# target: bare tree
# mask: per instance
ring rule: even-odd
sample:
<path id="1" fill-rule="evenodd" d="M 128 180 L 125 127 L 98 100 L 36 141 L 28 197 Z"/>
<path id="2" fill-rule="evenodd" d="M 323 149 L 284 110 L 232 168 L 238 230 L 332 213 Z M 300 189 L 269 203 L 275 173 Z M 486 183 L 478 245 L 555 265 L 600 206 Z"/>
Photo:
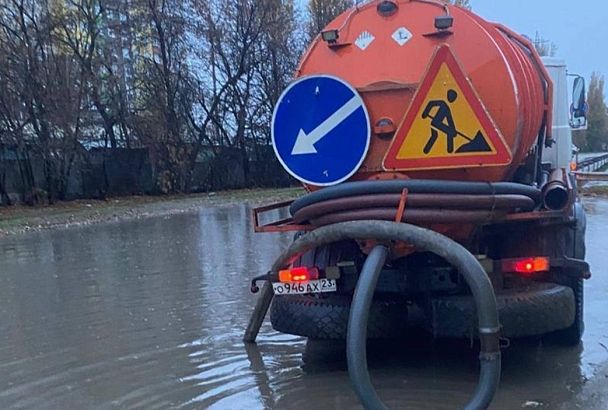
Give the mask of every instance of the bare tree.
<path id="1" fill-rule="evenodd" d="M 464 8 L 471 11 L 472 7 L 470 3 L 470 0 L 444 0 L 448 3 Z"/>
<path id="2" fill-rule="evenodd" d="M 105 139 L 109 141 L 111 147 L 115 149 L 118 145 L 117 131 L 121 131 L 125 143 L 129 146 L 129 138 L 126 125 L 126 89 L 122 81 L 124 77 L 124 65 L 122 60 L 123 50 L 122 42 L 111 36 L 110 31 L 118 31 L 118 35 L 122 35 L 120 17 L 120 4 L 99 0 L 67 0 L 67 11 L 56 21 L 58 38 L 74 57 L 83 72 L 87 88 L 87 96 L 100 118 L 105 135 Z M 89 126 L 95 127 L 96 123 L 91 117 Z M 108 10 L 107 5 L 115 6 Z"/>
<path id="3" fill-rule="evenodd" d="M 141 13 L 138 20 L 139 26 L 135 28 L 139 51 L 136 73 L 137 103 L 135 108 L 136 114 L 134 125 L 142 143 L 150 149 L 157 171 L 159 188 L 164 192 L 179 192 L 185 189 L 184 161 L 188 149 L 186 142 L 188 136 L 184 127 L 186 120 L 180 110 L 180 99 L 189 83 L 187 28 L 188 22 L 186 18 L 189 12 L 185 4 L 179 0 L 146 0 L 141 3 Z"/>
<path id="4" fill-rule="evenodd" d="M 208 58 L 201 56 L 207 69 L 206 78 L 199 78 L 199 92 L 193 112 L 193 125 L 199 136 L 199 143 L 205 142 L 212 146 L 228 147 L 240 151 L 240 160 L 246 179 L 251 151 L 255 150 L 257 137 L 263 135 L 262 139 L 268 142 L 269 117 L 273 103 L 291 75 L 300 47 L 296 46 L 297 41 L 292 42 L 295 32 L 295 9 L 292 1 L 276 0 L 241 0 L 228 5 L 219 1 L 206 2 L 198 7 L 201 12 L 205 42 L 204 52 Z M 263 126 L 259 121 L 268 121 Z"/>
<path id="5" fill-rule="evenodd" d="M 66 10 L 60 6 L 32 0 L 7 0 L 1 4 L 0 27 L 4 35 L 3 47 L 7 59 L 6 72 L 6 79 L 11 82 L 14 94 L 12 98 L 13 103 L 18 103 L 18 113 L 22 120 L 22 124 L 15 127 L 15 122 L 10 129 L 19 131 L 12 136 L 18 140 L 22 138 L 24 143 L 35 139 L 36 144 L 30 144 L 42 158 L 46 183 L 46 191 L 49 202 L 65 197 L 69 177 L 73 163 L 79 149 L 79 143 L 84 85 L 82 73 L 74 63 L 72 56 L 63 49 L 58 42 L 55 22 Z M 3 118 L 9 118 L 9 110 L 5 108 Z"/>
<path id="6" fill-rule="evenodd" d="M 558 48 L 556 44 L 548 40 L 541 36 L 539 32 L 536 32 L 535 37 L 533 43 L 536 49 L 540 56 L 547 56 L 551 57 L 555 56 Z"/>
<path id="7" fill-rule="evenodd" d="M 256 90 L 254 97 L 254 104 L 255 110 L 250 116 L 252 123 L 251 128 L 261 143 L 270 145 L 270 129 L 271 117 L 276 103 L 284 90 L 292 79 L 300 57 L 306 46 L 301 25 L 292 0 L 282 1 L 275 0 L 274 2 L 269 2 L 272 11 L 255 48 L 258 63 L 254 66 Z"/>
<path id="8" fill-rule="evenodd" d="M 277 99 L 290 80 L 304 45 L 303 22 L 297 15 L 293 0 L 239 0 L 227 3 L 219 0 L 67 0 L 63 2 L 43 0 L 5 0 L 0 7 L 0 143 L 21 147 L 22 152 L 40 157 L 44 166 L 45 188 L 49 200 L 65 197 L 73 164 L 80 155 L 86 157 L 83 146 L 93 147 L 103 143 L 112 147 L 135 146 L 148 148 L 153 163 L 158 187 L 162 192 L 181 192 L 206 183 L 192 179 L 203 150 L 206 156 L 238 155 L 237 168 L 242 170 L 248 182 L 255 183 L 255 177 L 249 178 L 249 162 L 269 158 L 271 114 Z M 37 183 L 30 166 L 24 168 L 24 178 L 34 191 Z"/>
<path id="9" fill-rule="evenodd" d="M 309 0 L 307 7 L 309 15 L 308 30 L 308 35 L 309 39 L 313 38 L 325 28 L 329 22 L 330 22 L 340 14 L 350 7 L 351 7 L 355 4 L 352 0 Z"/>

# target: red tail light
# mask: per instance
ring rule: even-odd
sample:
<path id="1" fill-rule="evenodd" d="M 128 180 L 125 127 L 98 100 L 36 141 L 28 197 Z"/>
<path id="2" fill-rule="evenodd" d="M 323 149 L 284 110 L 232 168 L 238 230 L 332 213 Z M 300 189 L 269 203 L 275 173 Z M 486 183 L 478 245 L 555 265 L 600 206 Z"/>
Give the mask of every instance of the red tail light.
<path id="1" fill-rule="evenodd" d="M 319 279 L 319 270 L 315 267 L 298 267 L 279 271 L 279 281 L 284 283 L 295 282 L 307 282 L 307 281 Z"/>
<path id="2" fill-rule="evenodd" d="M 541 272 L 546 272 L 550 270 L 550 263 L 548 258 L 544 257 L 531 257 L 527 258 L 510 259 L 502 260 L 502 272 L 510 272 L 519 273 L 526 276 Z"/>

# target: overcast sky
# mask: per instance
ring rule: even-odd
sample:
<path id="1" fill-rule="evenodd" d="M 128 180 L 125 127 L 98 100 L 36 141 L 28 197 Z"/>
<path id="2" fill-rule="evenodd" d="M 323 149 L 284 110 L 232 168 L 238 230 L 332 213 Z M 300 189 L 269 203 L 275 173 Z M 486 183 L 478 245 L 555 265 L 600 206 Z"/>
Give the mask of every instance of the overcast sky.
<path id="1" fill-rule="evenodd" d="M 474 12 L 488 20 L 500 22 L 518 32 L 533 38 L 537 30 L 542 36 L 554 42 L 558 48 L 556 57 L 564 58 L 567 62 L 570 72 L 582 75 L 588 80 L 593 70 L 604 75 L 608 74 L 608 47 L 604 44 L 608 38 L 608 1 L 602 0 L 471 0 Z"/>

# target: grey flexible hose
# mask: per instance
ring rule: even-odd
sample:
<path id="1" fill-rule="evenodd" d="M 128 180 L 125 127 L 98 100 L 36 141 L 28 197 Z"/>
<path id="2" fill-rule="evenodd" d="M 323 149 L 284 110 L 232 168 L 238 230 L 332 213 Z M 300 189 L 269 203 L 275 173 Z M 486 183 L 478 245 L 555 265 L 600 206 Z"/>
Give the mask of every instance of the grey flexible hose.
<path id="1" fill-rule="evenodd" d="M 349 239 L 374 239 L 382 242 L 401 241 L 411 244 L 421 250 L 432 252 L 444 259 L 458 270 L 468 284 L 475 302 L 481 347 L 480 356 L 481 369 L 478 385 L 469 403 L 465 406 L 465 410 L 477 410 L 486 409 L 490 404 L 499 385 L 501 366 L 501 359 L 499 341 L 499 322 L 495 295 L 491 282 L 477 259 L 466 248 L 447 237 L 430 230 L 407 224 L 373 220 L 344 222 L 319 228 L 300 237 L 279 257 L 273 266 L 273 272 L 286 267 L 300 254 L 317 247 Z M 352 311 L 349 318 L 347 353 L 349 360 L 349 373 L 355 389 L 367 409 L 387 409 L 375 392 L 368 374 L 365 348 L 366 344 L 366 326 L 363 321 L 369 313 L 369 303 L 372 299 L 378 277 L 386 256 L 386 248 L 381 246 L 368 257 L 361 273 L 351 307 Z M 254 342 L 257 335 L 264 316 L 272 298 L 272 288 L 265 285 L 260 302 L 251 319 L 244 338 L 245 342 Z"/>
<path id="2" fill-rule="evenodd" d="M 367 334 L 367 325 L 374 292 L 379 276 L 388 254 L 388 249 L 384 246 L 380 245 L 373 248 L 365 262 L 354 294 L 350 309 L 347 331 L 347 358 L 349 374 L 352 383 L 359 398 L 365 409 L 372 410 L 388 410 L 379 397 L 372 385 L 367 364 L 366 346 Z"/>
<path id="3" fill-rule="evenodd" d="M 461 181 L 427 180 L 411 180 L 360 181 L 343 183 L 316 191 L 297 199 L 290 207 L 291 215 L 295 215 L 301 209 L 316 203 L 329 200 L 361 195 L 400 193 L 407 188 L 410 193 L 447 194 L 486 195 L 522 195 L 531 198 L 537 205 L 541 199 L 541 192 L 538 188 L 517 183 L 501 182 L 494 183 Z"/>

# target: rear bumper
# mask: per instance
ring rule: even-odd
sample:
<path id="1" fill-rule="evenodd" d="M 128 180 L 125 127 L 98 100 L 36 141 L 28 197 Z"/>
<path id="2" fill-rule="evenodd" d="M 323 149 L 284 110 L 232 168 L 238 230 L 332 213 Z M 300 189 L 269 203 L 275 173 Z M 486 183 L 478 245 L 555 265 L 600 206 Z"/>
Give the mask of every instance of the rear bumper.
<path id="1" fill-rule="evenodd" d="M 496 294 L 497 304 L 502 331 L 502 335 L 506 337 L 522 337 L 540 335 L 569 327 L 574 323 L 576 309 L 574 293 L 571 288 L 551 283 L 531 283 L 528 287 L 501 291 Z M 430 305 L 426 310 L 426 319 L 424 325 L 435 337 L 454 337 L 459 338 L 477 335 L 476 312 L 472 296 L 444 296 L 431 299 Z"/>

